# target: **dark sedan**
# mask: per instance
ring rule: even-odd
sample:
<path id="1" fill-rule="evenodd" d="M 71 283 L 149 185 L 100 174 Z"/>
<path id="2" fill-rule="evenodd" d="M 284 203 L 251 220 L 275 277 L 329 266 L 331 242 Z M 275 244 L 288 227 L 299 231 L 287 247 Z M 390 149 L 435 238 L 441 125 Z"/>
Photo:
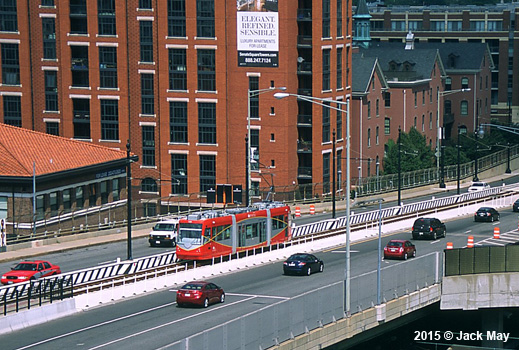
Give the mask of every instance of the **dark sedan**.
<path id="1" fill-rule="evenodd" d="M 222 303 L 225 301 L 225 293 L 223 289 L 215 284 L 210 282 L 200 281 L 194 281 L 186 284 L 177 291 L 176 300 L 179 307 L 189 304 L 207 307 L 211 304 L 219 302 Z"/>
<path id="2" fill-rule="evenodd" d="M 519 210 L 519 199 L 517 199 L 513 204 L 513 212 L 518 212 Z"/>
<path id="3" fill-rule="evenodd" d="M 323 272 L 324 268 L 324 262 L 315 256 L 311 254 L 303 253 L 292 254 L 284 263 L 283 266 L 283 272 L 285 275 L 292 274 L 310 275 L 314 272 Z"/>
<path id="4" fill-rule="evenodd" d="M 500 217 L 500 216 L 499 212 L 495 209 L 491 207 L 481 207 L 475 212 L 474 217 L 474 221 L 485 221 L 490 222 L 499 221 Z"/>

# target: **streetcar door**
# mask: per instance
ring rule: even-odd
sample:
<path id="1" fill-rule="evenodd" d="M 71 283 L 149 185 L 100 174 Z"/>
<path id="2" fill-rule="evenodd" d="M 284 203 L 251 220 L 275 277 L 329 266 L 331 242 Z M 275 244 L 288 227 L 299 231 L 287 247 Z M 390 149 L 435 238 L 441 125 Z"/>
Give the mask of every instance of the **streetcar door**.
<path id="1" fill-rule="evenodd" d="M 211 249 L 211 243 L 210 245 L 211 235 L 211 228 L 207 227 L 206 226 L 204 233 L 204 238 L 203 244 L 207 244 L 208 245 L 208 249 Z"/>

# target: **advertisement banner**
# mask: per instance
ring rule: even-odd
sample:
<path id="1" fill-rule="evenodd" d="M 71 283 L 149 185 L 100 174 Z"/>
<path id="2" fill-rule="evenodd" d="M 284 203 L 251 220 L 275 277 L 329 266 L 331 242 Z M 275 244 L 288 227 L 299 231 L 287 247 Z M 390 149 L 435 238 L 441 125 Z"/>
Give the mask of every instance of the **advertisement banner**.
<path id="1" fill-rule="evenodd" d="M 279 63 L 279 33 L 278 10 L 278 0 L 237 0 L 237 35 L 238 65 L 241 67 L 278 67 Z"/>

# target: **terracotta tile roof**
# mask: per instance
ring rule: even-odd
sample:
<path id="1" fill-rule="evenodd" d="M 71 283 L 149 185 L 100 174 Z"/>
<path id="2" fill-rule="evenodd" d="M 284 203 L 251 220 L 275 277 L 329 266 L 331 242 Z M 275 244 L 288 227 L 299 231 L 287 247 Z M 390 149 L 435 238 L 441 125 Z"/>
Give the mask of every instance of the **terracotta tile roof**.
<path id="1" fill-rule="evenodd" d="M 0 123 L 0 176 L 13 176 L 24 177 L 33 175 L 33 163 L 35 161 L 36 175 L 48 174 L 112 161 L 126 158 L 126 152 L 84 142 L 37 132 Z"/>

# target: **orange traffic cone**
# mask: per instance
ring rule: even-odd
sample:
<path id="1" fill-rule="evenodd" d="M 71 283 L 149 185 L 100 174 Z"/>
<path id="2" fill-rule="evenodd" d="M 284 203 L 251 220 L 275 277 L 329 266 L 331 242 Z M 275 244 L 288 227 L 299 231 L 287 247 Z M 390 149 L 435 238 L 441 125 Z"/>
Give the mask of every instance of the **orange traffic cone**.
<path id="1" fill-rule="evenodd" d="M 453 249 L 453 243 L 451 242 L 447 242 L 446 250 L 447 249 Z"/>
<path id="2" fill-rule="evenodd" d="M 473 248 L 474 246 L 474 237 L 472 236 L 468 236 L 468 240 L 467 245 L 468 248 Z"/>
<path id="3" fill-rule="evenodd" d="M 494 230 L 493 238 L 496 239 L 500 239 L 500 231 L 499 227 L 495 227 Z"/>

